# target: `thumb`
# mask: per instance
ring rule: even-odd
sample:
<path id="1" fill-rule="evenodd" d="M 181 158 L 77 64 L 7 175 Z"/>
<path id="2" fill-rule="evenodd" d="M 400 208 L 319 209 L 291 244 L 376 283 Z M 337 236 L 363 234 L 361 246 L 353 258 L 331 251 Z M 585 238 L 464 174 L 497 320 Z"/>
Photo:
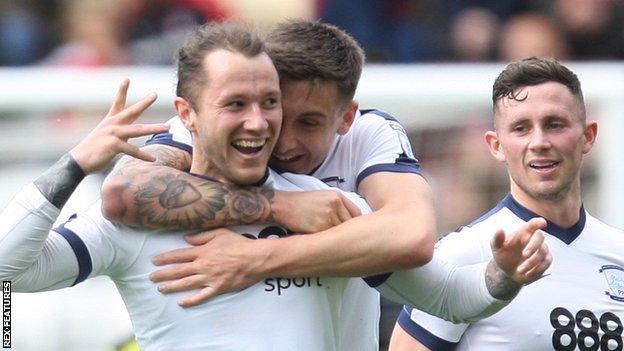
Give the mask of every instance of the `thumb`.
<path id="1" fill-rule="evenodd" d="M 505 230 L 500 229 L 495 232 L 495 233 L 492 238 L 490 243 L 493 252 L 498 250 L 502 248 L 504 245 L 506 239 L 506 235 L 504 231 Z"/>

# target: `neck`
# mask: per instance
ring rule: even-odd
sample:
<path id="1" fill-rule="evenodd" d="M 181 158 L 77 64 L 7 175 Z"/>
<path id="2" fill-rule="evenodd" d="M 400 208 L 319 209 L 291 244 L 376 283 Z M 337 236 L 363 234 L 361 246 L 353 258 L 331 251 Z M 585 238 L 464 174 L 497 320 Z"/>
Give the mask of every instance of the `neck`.
<path id="1" fill-rule="evenodd" d="M 194 150 L 190 172 L 197 175 L 204 176 L 217 181 L 223 184 L 231 184 L 231 182 L 226 178 L 214 167 L 212 165 L 209 158 L 207 158 L 203 152 L 196 152 L 195 150 L 200 150 L 200 148 L 194 147 Z"/>
<path id="2" fill-rule="evenodd" d="M 538 199 L 519 188 L 516 184 L 512 182 L 511 194 L 518 203 L 531 211 L 543 217 L 553 223 L 563 228 L 569 228 L 578 222 L 580 209 L 582 205 L 580 189 L 580 182 L 575 183 L 567 194 L 560 198 L 552 199 Z"/>

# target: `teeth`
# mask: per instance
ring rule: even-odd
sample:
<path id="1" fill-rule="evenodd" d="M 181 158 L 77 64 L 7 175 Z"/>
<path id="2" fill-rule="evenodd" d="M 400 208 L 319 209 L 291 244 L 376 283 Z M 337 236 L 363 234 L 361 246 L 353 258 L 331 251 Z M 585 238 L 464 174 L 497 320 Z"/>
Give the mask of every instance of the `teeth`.
<path id="1" fill-rule="evenodd" d="M 552 167 L 553 166 L 557 163 L 556 162 L 552 162 L 550 163 L 530 163 L 530 165 L 531 167 L 540 168 Z"/>
<path id="2" fill-rule="evenodd" d="M 255 148 L 264 146 L 267 140 L 268 139 L 264 139 L 260 140 L 236 140 L 231 143 L 235 146 L 237 146 L 247 148 Z"/>
<path id="3" fill-rule="evenodd" d="M 297 156 L 280 156 L 274 155 L 274 157 L 281 161 L 287 161 L 292 159 Z"/>

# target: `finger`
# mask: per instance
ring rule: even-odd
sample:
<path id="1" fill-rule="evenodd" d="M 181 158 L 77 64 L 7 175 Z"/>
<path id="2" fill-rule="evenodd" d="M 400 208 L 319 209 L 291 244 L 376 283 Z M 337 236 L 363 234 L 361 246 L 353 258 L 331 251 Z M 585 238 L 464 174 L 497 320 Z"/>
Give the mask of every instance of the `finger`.
<path id="1" fill-rule="evenodd" d="M 139 124 L 118 126 L 115 133 L 119 138 L 126 140 L 130 138 L 138 137 L 148 135 L 161 133 L 165 132 L 169 130 L 169 125 L 162 123 L 158 124 Z"/>
<path id="2" fill-rule="evenodd" d="M 212 240 L 216 237 L 216 232 L 214 231 L 208 231 L 206 232 L 201 232 L 201 233 L 185 235 L 184 239 L 188 243 L 195 246 L 202 245 L 206 244 Z"/>
<path id="3" fill-rule="evenodd" d="M 153 272 L 149 275 L 149 279 L 153 282 L 160 282 L 178 279 L 184 278 L 196 274 L 197 270 L 194 264 L 190 263 L 183 263 L 179 264 L 175 264 L 159 270 Z"/>
<path id="4" fill-rule="evenodd" d="M 552 256 L 549 252 L 543 261 L 538 265 L 525 273 L 525 275 L 530 282 L 534 281 L 544 276 L 545 273 L 552 263 Z"/>
<path id="5" fill-rule="evenodd" d="M 346 209 L 349 213 L 350 214 L 350 218 L 357 217 L 361 215 L 361 211 L 359 207 L 357 206 L 343 195 L 341 193 L 342 200 L 344 201 L 342 201 Z"/>
<path id="6" fill-rule="evenodd" d="M 177 249 L 157 255 L 152 260 L 152 264 L 159 266 L 168 264 L 189 262 L 193 261 L 197 258 L 197 254 L 195 248 L 180 248 L 182 249 Z"/>
<path id="7" fill-rule="evenodd" d="M 541 229 L 545 229 L 547 224 L 546 220 L 540 217 L 536 217 L 531 219 L 520 227 L 519 231 L 520 233 L 518 239 L 522 245 L 526 245 L 529 241 L 534 232 Z"/>
<path id="8" fill-rule="evenodd" d="M 128 88 L 130 82 L 128 78 L 122 79 L 122 81 L 118 89 L 117 94 L 106 116 L 112 116 L 118 113 L 124 109 L 126 103 L 127 93 Z"/>
<path id="9" fill-rule="evenodd" d="M 203 288 L 199 293 L 185 297 L 179 300 L 178 303 L 181 307 L 186 308 L 195 306 L 204 303 L 218 294 L 217 290 L 209 286 Z"/>
<path id="10" fill-rule="evenodd" d="M 205 276 L 198 274 L 158 285 L 158 291 L 164 294 L 190 290 L 202 287 L 206 285 L 204 282 Z"/>
<path id="11" fill-rule="evenodd" d="M 120 142 L 116 145 L 117 151 L 133 157 L 139 159 L 149 162 L 153 162 L 157 159 L 155 156 L 131 144 L 124 142 Z"/>
<path id="12" fill-rule="evenodd" d="M 337 216 L 338 224 L 345 222 L 352 218 L 352 217 L 349 211 L 348 210 L 344 205 L 344 201 L 343 200 L 343 205 L 340 205 L 338 209 Z"/>
<path id="13" fill-rule="evenodd" d="M 120 123 L 126 124 L 130 124 L 134 122 L 145 110 L 155 102 L 157 98 L 156 94 L 152 92 L 147 95 L 142 99 L 129 107 L 120 112 L 115 115 L 118 118 Z"/>
<path id="14" fill-rule="evenodd" d="M 527 258 L 517 267 L 517 273 L 524 274 L 530 270 L 535 267 L 543 261 L 548 251 L 546 250 L 538 250 L 529 257 Z"/>
<path id="15" fill-rule="evenodd" d="M 500 229 L 495 232 L 490 242 L 492 250 L 494 251 L 498 250 L 502 248 L 505 242 L 506 236 L 505 232 L 501 229 Z"/>
<path id="16" fill-rule="evenodd" d="M 534 252 L 540 249 L 545 240 L 544 235 L 539 232 L 534 232 L 531 236 L 528 243 L 527 243 L 522 251 L 522 256 L 526 258 L 526 257 L 530 257 Z"/>

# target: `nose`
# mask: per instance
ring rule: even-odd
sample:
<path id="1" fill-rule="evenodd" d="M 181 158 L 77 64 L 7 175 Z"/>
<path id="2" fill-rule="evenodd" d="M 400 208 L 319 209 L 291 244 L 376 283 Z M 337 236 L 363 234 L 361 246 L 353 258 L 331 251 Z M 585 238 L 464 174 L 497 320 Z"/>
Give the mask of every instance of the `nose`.
<path id="1" fill-rule="evenodd" d="M 529 146 L 530 150 L 543 150 L 552 147 L 547 134 L 542 128 L 536 128 L 531 135 Z"/>
<path id="2" fill-rule="evenodd" d="M 257 104 L 253 104 L 245 120 L 244 127 L 247 131 L 259 133 L 263 132 L 268 129 L 269 124 L 265 115 L 261 107 Z"/>
<path id="3" fill-rule="evenodd" d="M 293 136 L 292 127 L 284 120 L 282 124 L 280 135 L 278 139 L 274 149 L 274 153 L 279 154 L 285 154 L 292 150 L 296 149 L 296 140 Z"/>

